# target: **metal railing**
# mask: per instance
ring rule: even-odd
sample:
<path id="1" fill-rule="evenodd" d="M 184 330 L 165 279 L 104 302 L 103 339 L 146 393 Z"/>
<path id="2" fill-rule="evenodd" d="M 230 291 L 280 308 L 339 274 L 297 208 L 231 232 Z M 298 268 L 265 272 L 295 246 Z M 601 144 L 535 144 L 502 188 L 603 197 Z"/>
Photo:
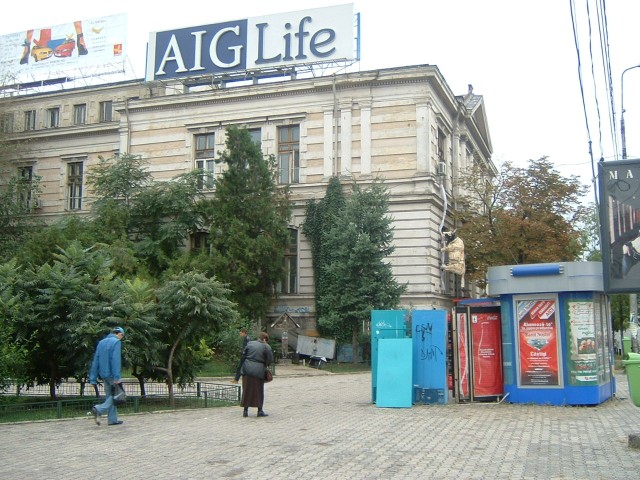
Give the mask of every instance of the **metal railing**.
<path id="1" fill-rule="evenodd" d="M 93 387 L 72 382 L 64 382 L 57 390 L 57 400 L 39 400 L 45 396 L 49 396 L 49 389 L 47 385 L 22 389 L 14 386 L 0 396 L 0 423 L 67 418 L 71 418 L 89 414 L 92 406 L 100 401 L 103 394 L 103 386 L 99 386 L 100 395 L 96 396 Z M 199 382 L 174 389 L 174 400 L 172 404 L 169 400 L 167 385 L 163 383 L 145 383 L 145 396 L 141 395 L 138 382 L 124 382 L 127 399 L 124 405 L 117 407 L 120 414 L 162 410 L 204 408 L 239 404 L 241 387 L 234 385 L 226 385 L 204 382 Z"/>

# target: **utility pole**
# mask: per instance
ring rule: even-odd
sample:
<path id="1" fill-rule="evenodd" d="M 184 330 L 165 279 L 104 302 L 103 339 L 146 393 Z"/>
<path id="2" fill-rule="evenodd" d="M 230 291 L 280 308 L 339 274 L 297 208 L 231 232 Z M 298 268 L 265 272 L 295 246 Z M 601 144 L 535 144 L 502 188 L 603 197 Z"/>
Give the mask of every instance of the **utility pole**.
<path id="1" fill-rule="evenodd" d="M 622 148 L 622 158 L 623 160 L 627 158 L 625 125 L 624 120 L 624 74 L 631 69 L 639 68 L 640 64 L 626 68 L 621 75 L 621 117 L 620 124 Z M 630 320 L 637 320 L 637 293 L 633 293 L 629 295 L 630 313 Z M 622 353 L 628 353 L 627 351 Z"/>

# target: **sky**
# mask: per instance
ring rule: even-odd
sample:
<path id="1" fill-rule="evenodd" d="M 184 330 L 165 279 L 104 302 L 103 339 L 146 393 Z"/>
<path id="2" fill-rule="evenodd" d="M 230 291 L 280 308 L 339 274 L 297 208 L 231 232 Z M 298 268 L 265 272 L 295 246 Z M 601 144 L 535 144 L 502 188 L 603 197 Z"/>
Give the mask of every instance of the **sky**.
<path id="1" fill-rule="evenodd" d="M 604 13 L 596 0 L 394 0 L 390 6 L 387 2 L 332 0 L 272 0 L 268 2 L 251 0 L 223 2 L 193 0 L 183 3 L 158 3 L 151 7 L 149 1 L 107 2 L 73 2 L 66 8 L 52 8 L 50 0 L 30 0 L 24 11 L 0 17 L 0 35 L 103 16 L 126 13 L 128 18 L 127 69 L 133 78 L 144 78 L 146 46 L 150 32 L 217 23 L 225 21 L 351 3 L 361 19 L 361 61 L 349 70 L 367 70 L 425 64 L 436 65 L 455 95 L 463 95 L 472 84 L 474 94 L 483 95 L 493 150 L 493 160 L 498 166 L 507 161 L 525 167 L 529 160 L 547 156 L 563 176 L 575 175 L 586 185 L 592 186 L 594 162 L 621 159 L 621 102 L 623 98 L 627 158 L 640 158 L 640 68 L 622 71 L 640 64 L 640 2 L 625 0 L 609 0 Z M 599 39 L 600 31 L 607 32 L 606 42 Z M 602 44 L 609 55 L 603 59 Z"/>

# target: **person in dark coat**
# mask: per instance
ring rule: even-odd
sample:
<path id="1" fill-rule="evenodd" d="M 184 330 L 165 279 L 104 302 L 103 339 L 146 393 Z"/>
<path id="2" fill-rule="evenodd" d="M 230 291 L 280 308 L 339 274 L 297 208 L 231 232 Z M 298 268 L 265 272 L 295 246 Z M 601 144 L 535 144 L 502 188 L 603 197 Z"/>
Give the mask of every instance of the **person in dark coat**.
<path id="1" fill-rule="evenodd" d="M 265 374 L 267 369 L 273 361 L 273 351 L 268 343 L 269 335 L 265 332 L 261 332 L 259 336 L 258 340 L 250 341 L 244 349 L 241 361 L 242 391 L 241 406 L 244 408 L 243 413 L 243 417 L 248 417 L 248 408 L 253 407 L 258 408 L 257 417 L 263 417 L 269 416 L 263 411 Z"/>
<path id="2" fill-rule="evenodd" d="M 246 328 L 240 328 L 240 336 L 242 339 L 242 345 L 240 350 L 241 358 L 238 364 L 234 378 L 231 382 L 237 384 L 241 376 L 242 359 L 242 355 L 249 341 L 248 333 Z"/>

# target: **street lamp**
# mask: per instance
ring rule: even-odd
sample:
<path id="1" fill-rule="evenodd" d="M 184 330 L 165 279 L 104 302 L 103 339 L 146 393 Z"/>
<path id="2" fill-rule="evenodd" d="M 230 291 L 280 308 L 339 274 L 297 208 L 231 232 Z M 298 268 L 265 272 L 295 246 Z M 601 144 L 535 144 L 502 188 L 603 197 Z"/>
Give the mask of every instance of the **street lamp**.
<path id="1" fill-rule="evenodd" d="M 621 117 L 620 124 L 622 147 L 622 159 L 627 159 L 626 144 L 625 126 L 624 119 L 624 74 L 628 71 L 635 68 L 639 68 L 640 64 L 634 66 L 626 68 L 621 75 Z"/>

